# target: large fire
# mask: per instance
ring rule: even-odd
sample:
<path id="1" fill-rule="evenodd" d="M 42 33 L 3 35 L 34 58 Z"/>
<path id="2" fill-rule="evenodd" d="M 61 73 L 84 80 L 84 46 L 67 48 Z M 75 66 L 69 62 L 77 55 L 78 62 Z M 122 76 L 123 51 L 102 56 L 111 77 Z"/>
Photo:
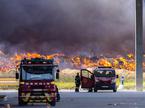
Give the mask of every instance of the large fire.
<path id="1" fill-rule="evenodd" d="M 76 67 L 80 66 L 79 67 L 87 68 L 99 66 L 110 66 L 116 68 L 130 70 L 132 71 L 135 70 L 135 64 L 134 55 L 132 54 L 128 54 L 126 58 L 121 56 L 119 57 L 113 58 L 109 58 L 103 57 L 96 59 L 86 57 L 82 57 L 78 56 L 71 57 L 72 62 Z"/>
<path id="2" fill-rule="evenodd" d="M 20 62 L 23 58 L 29 58 L 27 59 L 34 58 L 48 58 L 46 59 L 56 58 L 57 63 L 61 64 L 65 62 L 69 62 L 69 64 L 75 68 L 90 68 L 98 66 L 111 66 L 117 69 L 124 69 L 134 71 L 135 69 L 135 64 L 134 55 L 132 54 L 128 54 L 128 55 L 124 57 L 122 56 L 118 56 L 114 58 L 99 57 L 96 57 L 96 56 L 89 58 L 91 57 L 77 55 L 75 56 L 67 56 L 61 53 L 57 53 L 49 55 L 43 55 L 36 53 L 28 53 L 20 54 L 16 54 L 12 56 L 7 56 L 3 53 L 1 51 L 0 56 L 0 72 L 7 72 L 11 70 L 15 69 L 15 68 Z M 143 64 L 145 68 L 145 61 Z"/>
<path id="3" fill-rule="evenodd" d="M 49 55 L 43 55 L 36 53 L 28 53 L 24 54 L 17 54 L 10 58 L 15 61 L 19 61 L 23 59 L 24 58 L 29 58 L 27 59 L 36 58 L 42 58 L 51 59 L 55 57 L 63 56 L 63 54 L 59 53 L 57 53 Z"/>

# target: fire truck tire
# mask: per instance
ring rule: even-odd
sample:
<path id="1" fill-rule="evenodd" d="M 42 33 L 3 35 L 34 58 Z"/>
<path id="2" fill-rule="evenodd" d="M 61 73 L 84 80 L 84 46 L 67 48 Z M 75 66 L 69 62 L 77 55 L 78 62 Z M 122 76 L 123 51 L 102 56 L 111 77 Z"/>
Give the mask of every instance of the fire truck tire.
<path id="1" fill-rule="evenodd" d="M 51 101 L 50 104 L 51 106 L 55 106 L 56 105 L 56 101 Z"/>
<path id="2" fill-rule="evenodd" d="M 98 91 L 95 87 L 94 90 L 94 92 L 97 92 Z"/>
<path id="3" fill-rule="evenodd" d="M 117 92 L 117 90 L 115 89 L 113 89 L 113 92 Z"/>
<path id="4" fill-rule="evenodd" d="M 75 92 L 79 92 L 79 89 L 77 88 L 76 87 Z"/>
<path id="5" fill-rule="evenodd" d="M 61 101 L 60 100 L 60 95 L 61 94 L 57 93 L 57 102 Z"/>
<path id="6" fill-rule="evenodd" d="M 19 101 L 19 106 L 24 106 L 28 104 L 25 102 L 24 103 L 22 99 L 17 100 Z"/>
<path id="7" fill-rule="evenodd" d="M 88 92 L 92 92 L 94 90 L 91 88 L 89 88 Z"/>

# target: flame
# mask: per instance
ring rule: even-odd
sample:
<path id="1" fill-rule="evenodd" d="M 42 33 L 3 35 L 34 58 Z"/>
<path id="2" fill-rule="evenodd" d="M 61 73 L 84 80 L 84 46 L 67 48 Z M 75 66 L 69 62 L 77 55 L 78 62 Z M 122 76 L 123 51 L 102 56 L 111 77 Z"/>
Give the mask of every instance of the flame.
<path id="1" fill-rule="evenodd" d="M 59 53 L 57 53 L 49 55 L 43 55 L 36 53 L 27 53 L 25 54 L 17 54 L 11 58 L 11 59 L 15 61 L 19 61 L 25 58 L 29 59 L 34 58 L 40 58 L 53 59 L 55 57 L 63 56 L 63 54 Z"/>
<path id="2" fill-rule="evenodd" d="M 21 60 L 25 58 L 31 59 L 32 58 L 45 58 L 50 59 L 55 58 L 55 61 L 59 64 L 66 62 L 71 64 L 74 68 L 90 68 L 100 66 L 110 66 L 117 69 L 124 69 L 134 71 L 135 69 L 135 58 L 133 54 L 129 54 L 124 57 L 122 56 L 118 56 L 114 58 L 108 58 L 104 57 L 98 58 L 89 58 L 91 57 L 77 55 L 73 56 L 67 56 L 62 53 L 56 53 L 49 55 L 42 55 L 38 53 L 28 53 L 16 54 L 13 56 L 8 56 L 1 51 L 0 52 L 0 72 L 7 72 L 12 70 L 15 69 L 16 66 L 19 65 Z M 143 66 L 145 69 L 145 63 L 144 61 Z M 145 58 L 145 55 L 144 56 Z"/>
<path id="3" fill-rule="evenodd" d="M 111 66 L 112 68 L 112 64 L 106 59 L 100 59 L 98 62 L 99 66 Z"/>
<path id="4" fill-rule="evenodd" d="M 59 57 L 64 55 L 61 53 L 57 53 L 49 55 L 43 55 L 36 53 L 30 53 L 16 54 L 14 56 L 10 57 L 6 57 L 5 54 L 1 53 L 0 56 L 0 72 L 7 72 L 13 70 L 17 67 L 19 66 L 21 60 L 25 58 L 29 59 L 34 58 L 44 58 L 51 59 L 55 57 Z M 60 63 L 60 60 L 58 59 L 54 60 L 57 62 L 55 63 Z"/>
<path id="5" fill-rule="evenodd" d="M 132 54 L 128 54 L 126 58 L 124 57 L 111 58 L 107 58 L 103 57 L 105 58 L 101 58 L 97 60 L 94 60 L 96 61 L 89 59 L 91 58 L 78 56 L 71 57 L 71 60 L 74 66 L 78 67 L 89 68 L 99 66 L 107 66 L 115 68 L 130 70 L 132 71 L 135 70 L 135 64 L 134 55 Z M 144 64 L 145 66 L 145 63 Z"/>

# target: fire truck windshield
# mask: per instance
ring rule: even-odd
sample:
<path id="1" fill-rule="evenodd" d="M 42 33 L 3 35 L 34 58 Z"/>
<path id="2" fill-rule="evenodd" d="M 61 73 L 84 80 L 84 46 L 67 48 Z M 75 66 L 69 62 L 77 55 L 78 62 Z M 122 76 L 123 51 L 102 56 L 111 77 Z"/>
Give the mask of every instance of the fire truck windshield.
<path id="1" fill-rule="evenodd" d="M 114 77 L 115 75 L 115 70 L 95 70 L 94 73 L 96 77 Z"/>
<path id="2" fill-rule="evenodd" d="M 53 78 L 53 76 L 52 71 L 53 67 L 49 66 L 23 66 L 22 69 L 22 80 L 52 80 Z"/>

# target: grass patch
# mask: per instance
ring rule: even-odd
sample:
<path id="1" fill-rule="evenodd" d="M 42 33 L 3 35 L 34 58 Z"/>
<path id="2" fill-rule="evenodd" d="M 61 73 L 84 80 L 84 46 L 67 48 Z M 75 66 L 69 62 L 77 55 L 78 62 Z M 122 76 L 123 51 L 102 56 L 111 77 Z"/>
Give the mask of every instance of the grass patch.
<path id="1" fill-rule="evenodd" d="M 130 90 L 134 90 L 135 88 L 135 82 L 124 82 L 124 89 Z"/>
<path id="2" fill-rule="evenodd" d="M 16 79 L 14 78 L 0 78 L 0 81 L 16 81 Z"/>
<path id="3" fill-rule="evenodd" d="M 73 82 L 66 82 L 58 81 L 54 83 L 58 86 L 59 89 L 74 89 L 75 87 L 75 83 Z M 15 83 L 10 83 L 4 84 L 0 83 L 0 89 L 6 89 L 4 90 L 9 89 L 18 89 L 18 83 L 17 82 Z M 129 90 L 135 90 L 135 82 L 124 82 L 124 89 Z M 117 83 L 118 87 L 119 85 L 119 80 Z M 145 82 L 144 84 L 144 91 L 145 89 Z"/>
<path id="4" fill-rule="evenodd" d="M 56 86 L 57 85 L 59 89 L 74 89 L 75 87 L 75 86 L 74 82 L 56 82 Z"/>

